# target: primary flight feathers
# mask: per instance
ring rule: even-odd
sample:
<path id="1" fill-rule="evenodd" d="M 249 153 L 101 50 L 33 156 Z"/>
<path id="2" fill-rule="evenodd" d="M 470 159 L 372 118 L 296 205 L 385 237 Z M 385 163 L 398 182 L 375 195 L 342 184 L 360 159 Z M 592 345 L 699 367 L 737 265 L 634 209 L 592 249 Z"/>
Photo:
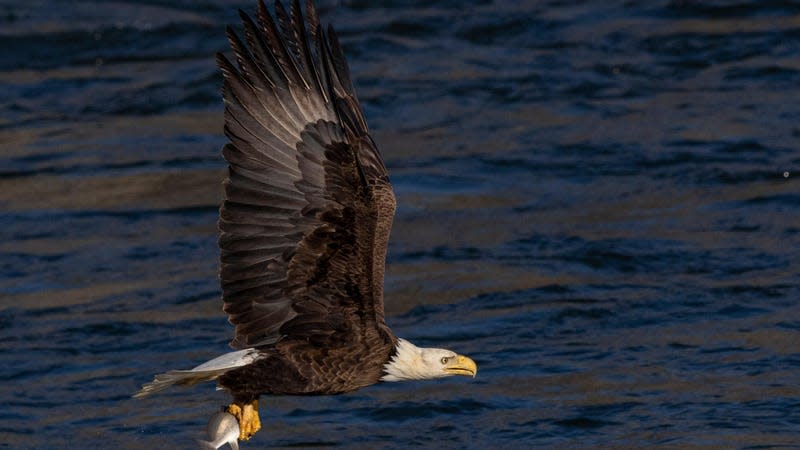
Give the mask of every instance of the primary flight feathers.
<path id="1" fill-rule="evenodd" d="M 350 80 L 347 64 L 332 28 L 324 33 L 312 3 L 306 5 L 307 33 L 298 2 L 294 1 L 290 13 L 276 2 L 277 25 L 260 1 L 256 24 L 242 12 L 246 47 L 230 27 L 227 33 L 239 67 L 235 68 L 222 54 L 217 56 L 224 75 L 225 131 L 230 141 L 222 151 L 230 166 L 220 218 L 221 276 L 225 311 L 237 329 L 232 346 L 242 348 L 275 342 L 284 335 L 321 339 L 332 336 L 355 318 L 358 325 L 375 327 L 383 323 L 382 287 L 386 249 L 396 203 L 386 169 L 371 137 Z"/>

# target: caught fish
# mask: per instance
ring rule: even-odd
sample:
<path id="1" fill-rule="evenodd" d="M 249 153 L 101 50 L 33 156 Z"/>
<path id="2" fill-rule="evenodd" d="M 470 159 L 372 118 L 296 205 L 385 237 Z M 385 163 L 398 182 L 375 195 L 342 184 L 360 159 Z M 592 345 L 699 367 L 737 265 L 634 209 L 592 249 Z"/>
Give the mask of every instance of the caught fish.
<path id="1" fill-rule="evenodd" d="M 210 418 L 206 430 L 209 441 L 197 440 L 201 448 L 215 450 L 226 444 L 230 445 L 232 450 L 239 450 L 237 438 L 238 439 L 240 432 L 239 424 L 234 416 L 227 412 L 222 411 L 215 414 Z"/>

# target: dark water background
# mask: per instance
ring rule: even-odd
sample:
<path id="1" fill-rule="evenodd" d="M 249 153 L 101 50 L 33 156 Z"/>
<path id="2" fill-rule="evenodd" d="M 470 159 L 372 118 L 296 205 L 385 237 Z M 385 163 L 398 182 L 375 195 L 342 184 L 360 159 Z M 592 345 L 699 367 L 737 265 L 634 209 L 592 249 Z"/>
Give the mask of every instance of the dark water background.
<path id="1" fill-rule="evenodd" d="M 321 1 L 320 14 L 340 32 L 367 118 L 390 169 L 399 205 L 392 237 L 386 283 L 389 320 L 397 333 L 420 345 L 450 347 L 475 358 L 480 368 L 477 379 L 377 386 L 338 397 L 265 399 L 262 403 L 263 430 L 243 448 L 285 447 L 408 448 L 543 448 L 608 447 L 799 448 L 800 439 L 800 3 L 772 1 L 483 1 Z M 217 277 L 216 221 L 223 177 L 220 80 L 212 55 L 226 48 L 224 24 L 238 24 L 237 7 L 252 11 L 255 1 L 2 1 L 0 10 L 0 446 L 10 448 L 192 448 L 213 411 L 229 399 L 210 384 L 172 391 L 141 401 L 129 396 L 156 372 L 193 366 L 226 351 L 232 332 L 220 310 Z"/>

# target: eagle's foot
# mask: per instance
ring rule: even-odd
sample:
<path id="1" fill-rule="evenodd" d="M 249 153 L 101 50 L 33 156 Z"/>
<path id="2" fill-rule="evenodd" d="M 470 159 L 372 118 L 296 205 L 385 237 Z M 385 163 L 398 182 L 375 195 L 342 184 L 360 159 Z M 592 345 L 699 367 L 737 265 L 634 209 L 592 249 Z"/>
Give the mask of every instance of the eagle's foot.
<path id="1" fill-rule="evenodd" d="M 249 440 L 261 427 L 258 411 L 258 400 L 252 400 L 251 402 L 242 404 L 235 402 L 231 404 L 227 407 L 226 411 L 236 417 L 239 424 L 240 431 L 239 440 Z"/>

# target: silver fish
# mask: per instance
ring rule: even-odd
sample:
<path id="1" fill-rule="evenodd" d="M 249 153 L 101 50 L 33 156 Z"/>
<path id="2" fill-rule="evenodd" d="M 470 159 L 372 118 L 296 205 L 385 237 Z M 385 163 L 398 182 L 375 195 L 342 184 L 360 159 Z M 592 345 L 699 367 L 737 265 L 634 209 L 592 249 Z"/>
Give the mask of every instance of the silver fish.
<path id="1" fill-rule="evenodd" d="M 227 412 L 222 411 L 215 414 L 210 418 L 206 430 L 209 441 L 197 440 L 201 448 L 214 450 L 218 449 L 227 443 L 234 450 L 239 450 L 237 438 L 238 439 L 240 432 L 239 424 L 234 416 Z"/>

